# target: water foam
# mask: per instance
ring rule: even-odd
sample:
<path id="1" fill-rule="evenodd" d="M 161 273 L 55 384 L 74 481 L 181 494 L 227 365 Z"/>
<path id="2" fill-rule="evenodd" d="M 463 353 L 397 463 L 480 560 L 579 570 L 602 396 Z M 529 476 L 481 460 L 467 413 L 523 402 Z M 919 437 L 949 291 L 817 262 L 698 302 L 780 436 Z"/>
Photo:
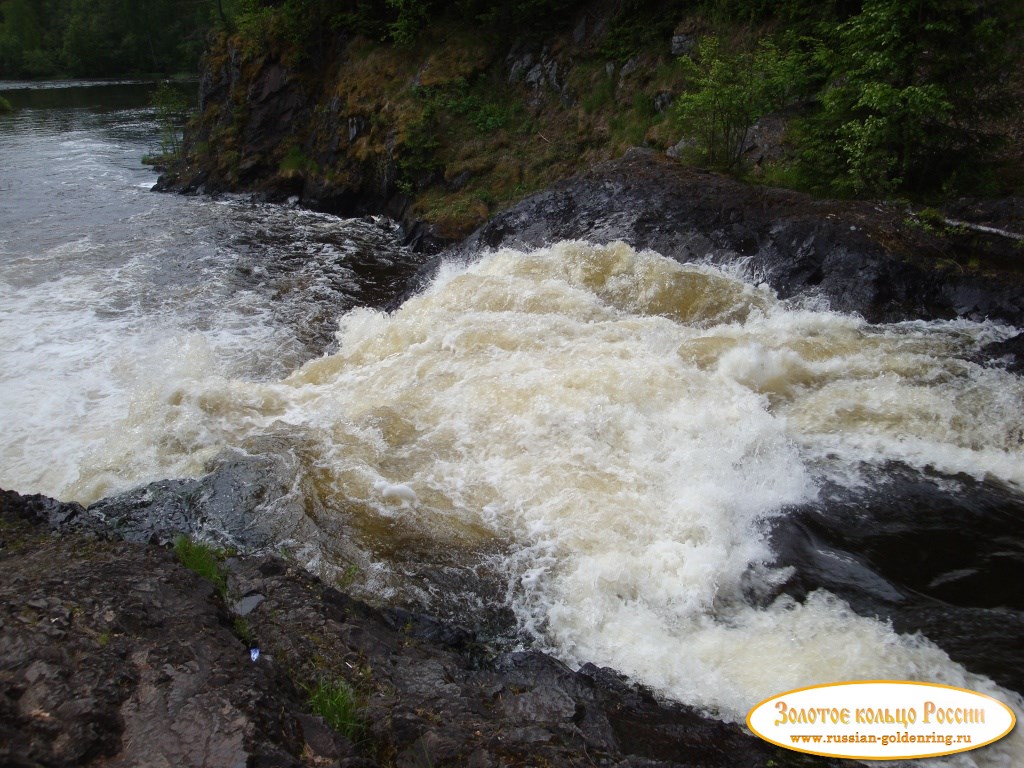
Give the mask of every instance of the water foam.
<path id="1" fill-rule="evenodd" d="M 828 681 L 883 678 L 932 680 L 983 690 L 1019 707 L 1020 698 L 965 670 L 925 638 L 899 635 L 883 622 L 856 615 L 840 600 L 819 591 L 800 604 L 785 597 L 763 606 L 754 598 L 782 578 L 764 537 L 765 522 L 792 504 L 813 500 L 821 475 L 856 477 L 857 466 L 891 460 L 1021 484 L 1023 389 L 1019 378 L 964 360 L 981 342 L 1009 335 L 1008 328 L 961 322 L 870 326 L 859 318 L 786 306 L 767 290 L 707 266 L 684 265 L 619 244 L 564 243 L 529 253 L 500 250 L 467 267 L 448 265 L 428 290 L 389 315 L 362 308 L 342 317 L 337 352 L 310 362 L 279 383 L 254 382 L 224 377 L 179 378 L 143 397 L 131 427 L 161 449 L 145 455 L 165 472 L 182 471 L 190 457 L 229 446 L 244 448 L 271 434 L 300 446 L 309 490 L 330 514 L 362 515 L 362 526 L 385 537 L 400 529 L 444 549 L 483 552 L 508 574 L 508 598 L 523 632 L 567 661 L 610 665 L 672 696 L 734 721 L 756 702 L 781 690 Z M 1020 737 L 1013 737 L 960 764 L 1009 765 L 1024 758 Z"/>

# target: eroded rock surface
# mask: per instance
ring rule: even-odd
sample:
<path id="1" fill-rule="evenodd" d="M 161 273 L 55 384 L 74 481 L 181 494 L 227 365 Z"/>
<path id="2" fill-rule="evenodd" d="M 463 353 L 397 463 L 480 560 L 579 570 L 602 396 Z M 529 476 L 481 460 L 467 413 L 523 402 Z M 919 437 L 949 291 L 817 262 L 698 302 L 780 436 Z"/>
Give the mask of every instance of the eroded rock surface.
<path id="1" fill-rule="evenodd" d="M 609 670 L 588 666 L 575 672 L 540 652 L 494 653 L 466 631 L 408 611 L 372 608 L 277 557 L 235 557 L 225 560 L 226 594 L 182 566 L 169 549 L 61 527 L 83 512 L 78 506 L 4 491 L 0 495 L 0 764 L 16 766 L 402 766 L 703 766 L 833 765 L 830 761 L 778 750 L 745 734 L 740 727 L 711 720 L 684 706 L 662 703 Z M 323 680 L 344 680 L 358 693 L 361 727 L 345 737 L 309 711 L 305 689 Z M 258 660 L 251 662 L 251 647 L 260 648 Z"/>

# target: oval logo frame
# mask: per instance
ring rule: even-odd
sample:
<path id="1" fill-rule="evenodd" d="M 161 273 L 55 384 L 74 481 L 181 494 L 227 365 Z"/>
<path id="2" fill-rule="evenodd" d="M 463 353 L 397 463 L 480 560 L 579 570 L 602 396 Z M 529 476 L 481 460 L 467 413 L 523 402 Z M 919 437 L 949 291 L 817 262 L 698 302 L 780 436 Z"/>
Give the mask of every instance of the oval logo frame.
<path id="1" fill-rule="evenodd" d="M 750 709 L 746 719 L 747 727 L 760 739 L 789 750 L 822 756 L 863 760 L 896 760 L 929 758 L 965 752 L 994 743 L 1009 734 L 1016 725 L 1016 714 L 1008 705 L 988 695 L 949 685 L 916 681 L 868 680 L 827 683 L 790 690 L 765 699 Z"/>

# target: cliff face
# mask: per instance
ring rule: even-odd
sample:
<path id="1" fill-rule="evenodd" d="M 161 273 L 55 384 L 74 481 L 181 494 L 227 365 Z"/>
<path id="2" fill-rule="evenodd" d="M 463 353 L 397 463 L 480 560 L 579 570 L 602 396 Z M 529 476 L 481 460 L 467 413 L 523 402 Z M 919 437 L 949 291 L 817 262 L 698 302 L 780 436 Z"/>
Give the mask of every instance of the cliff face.
<path id="1" fill-rule="evenodd" d="M 414 41 L 396 44 L 328 25 L 298 35 L 269 22 L 213 38 L 203 63 L 197 115 L 188 129 L 182 160 L 162 177 L 158 188 L 185 191 L 253 191 L 272 201 L 293 201 L 314 209 L 347 215 L 384 214 L 403 222 L 411 245 L 434 252 L 487 225 L 479 240 L 495 246 L 496 216 L 534 194 L 642 145 L 659 155 L 686 152 L 669 109 L 687 83 L 678 57 L 692 55 L 701 36 L 720 33 L 705 16 L 672 3 L 649 3 L 648 16 L 623 15 L 621 3 L 596 2 L 544 24 L 544 34 L 517 29 L 511 34 L 448 17 L 432 18 Z M 773 274 L 808 272 L 778 286 L 785 295 L 818 284 L 832 298 L 856 291 L 858 262 L 836 254 L 862 251 L 863 230 L 872 230 L 871 248 L 919 263 L 918 271 L 897 281 L 879 278 L 879 295 L 890 289 L 900 295 L 890 300 L 873 296 L 834 304 L 875 317 L 914 316 L 915 307 L 930 316 L 966 315 L 1016 321 L 1023 206 L 1019 197 L 978 205 L 960 202 L 920 216 L 901 205 L 850 204 L 857 212 L 837 251 L 821 255 L 830 245 L 813 245 L 818 262 L 808 265 L 803 249 L 782 248 L 772 261 Z M 533 210 L 547 224 L 546 236 L 593 238 L 602 235 L 593 223 L 613 214 L 652 219 L 661 208 L 672 215 L 671 231 L 708 230 L 710 218 L 690 203 L 705 198 L 743 220 L 758 218 L 758 228 L 721 245 L 741 255 L 775 246 L 765 238 L 774 224 L 757 211 L 788 211 L 807 220 L 829 215 L 830 203 L 763 187 L 740 188 L 711 173 L 676 190 L 681 163 L 667 162 L 635 178 L 651 194 L 609 195 L 590 201 L 590 218 L 553 225 L 557 211 Z M 776 114 L 760 119 L 751 129 L 742 161 L 752 177 L 768 174 L 792 161 L 784 116 Z M 830 291 L 820 272 L 825 262 L 844 274 L 843 287 Z M 664 195 L 684 194 L 687 203 L 665 207 Z M 629 240 L 635 246 L 672 247 L 637 236 Z M 1002 230 L 1005 237 L 970 228 L 972 222 Z M 741 33 L 757 40 L 759 31 Z M 740 231 L 735 223 L 721 231 Z"/>
<path id="2" fill-rule="evenodd" d="M 337 213 L 380 212 L 429 225 L 416 231 L 422 242 L 457 240 L 528 194 L 639 145 L 758 181 L 830 196 L 905 197 L 932 203 L 962 194 L 1019 195 L 1024 176 L 1016 116 L 1021 100 L 1019 10 L 1011 0 L 960 4 L 956 10 L 929 0 L 910 21 L 898 2 L 886 0 L 881 8 L 806 3 L 682 2 L 678 0 L 541 0 L 444 4 L 423 0 L 323 4 L 321 0 L 258 0 L 224 23 L 204 59 L 199 114 L 190 132 L 184 159 L 164 181 L 164 188 L 253 190 Z"/>
<path id="3" fill-rule="evenodd" d="M 185 159 L 161 180 L 162 189 L 258 191 L 273 201 L 294 198 L 308 207 L 345 214 L 384 213 L 400 220 L 429 222 L 429 230 L 418 234 L 446 242 L 465 236 L 493 214 L 537 189 L 643 142 L 665 150 L 675 139 L 665 113 L 680 85 L 680 73 L 671 66 L 685 36 L 673 35 L 674 17 L 653 25 L 644 45 L 609 51 L 608 39 L 615 30 L 615 11 L 598 5 L 552 25 L 552 34 L 518 38 L 480 32 L 468 23 L 435 20 L 415 43 L 402 46 L 334 32 L 323 35 L 314 51 L 298 52 L 293 44 L 240 32 L 214 39 L 204 59 L 200 82 L 199 113 L 187 131 Z"/>

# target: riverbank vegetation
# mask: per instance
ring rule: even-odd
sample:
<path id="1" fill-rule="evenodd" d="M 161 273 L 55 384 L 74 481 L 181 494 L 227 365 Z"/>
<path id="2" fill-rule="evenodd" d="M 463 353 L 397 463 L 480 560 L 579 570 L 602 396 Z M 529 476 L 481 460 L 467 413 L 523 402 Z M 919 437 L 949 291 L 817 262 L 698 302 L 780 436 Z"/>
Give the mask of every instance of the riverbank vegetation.
<path id="1" fill-rule="evenodd" d="M 208 96 L 185 149 L 189 166 L 202 169 L 213 187 L 276 189 L 329 201 L 344 209 L 401 208 L 407 216 L 430 221 L 441 237 L 459 237 L 523 195 L 640 144 L 759 183 L 787 186 L 825 196 L 902 198 L 936 203 L 955 196 L 1020 194 L 1024 184 L 1020 115 L 1022 91 L 1022 9 L 1014 0 L 835 0 L 831 2 L 742 0 L 584 2 L 548 0 L 434 2 L 430 0 L 242 0 L 213 38 L 205 63 L 209 81 L 228 86 Z"/>
<path id="2" fill-rule="evenodd" d="M 115 77 L 140 74 L 159 75 L 194 73 L 209 30 L 218 25 L 225 27 L 242 11 L 242 0 L 0 0 L 0 78 L 95 77 Z"/>

